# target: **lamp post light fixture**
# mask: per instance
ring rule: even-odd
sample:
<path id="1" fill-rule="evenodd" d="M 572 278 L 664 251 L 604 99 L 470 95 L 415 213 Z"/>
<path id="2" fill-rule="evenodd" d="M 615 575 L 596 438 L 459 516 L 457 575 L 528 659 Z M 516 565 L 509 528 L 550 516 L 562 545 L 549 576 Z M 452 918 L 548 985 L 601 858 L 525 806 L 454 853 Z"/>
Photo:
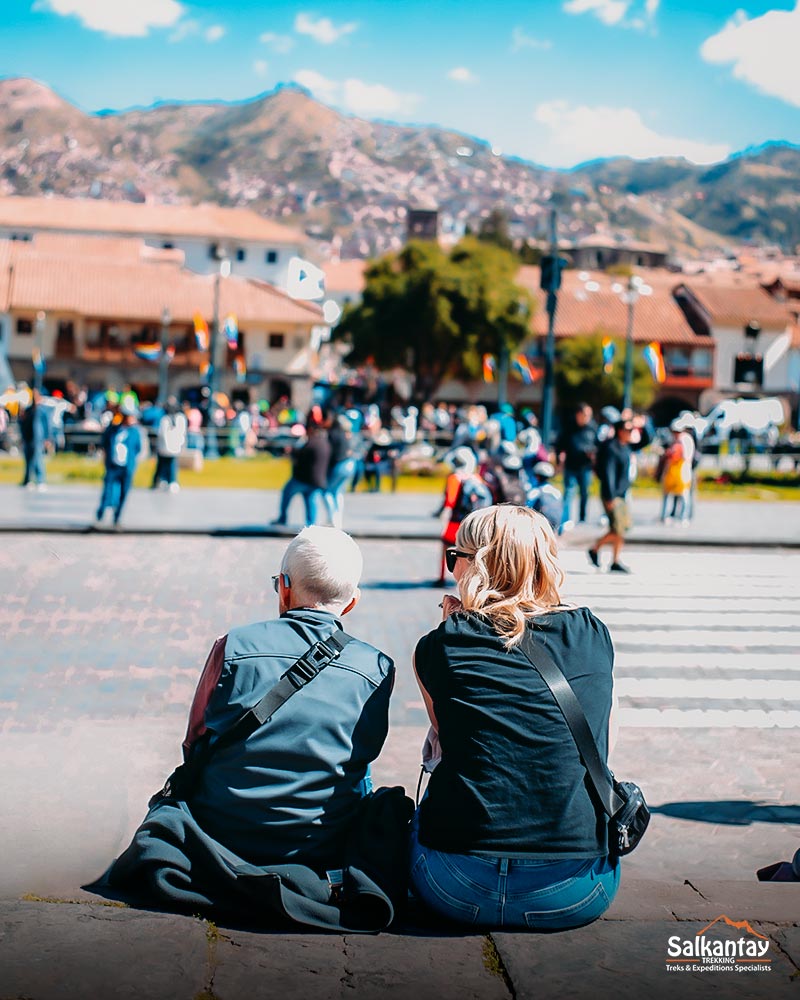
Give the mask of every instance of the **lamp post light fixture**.
<path id="1" fill-rule="evenodd" d="M 219 268 L 214 281 L 213 311 L 212 322 L 209 339 L 209 354 L 208 387 L 209 391 L 206 457 L 212 459 L 219 457 L 218 430 L 216 419 L 216 414 L 218 407 L 217 398 L 219 387 L 219 370 L 218 357 L 220 353 L 220 293 L 221 279 L 229 276 L 231 272 L 231 261 L 225 252 L 221 250 L 219 258 Z"/>
<path id="2" fill-rule="evenodd" d="M 42 309 L 36 312 L 35 329 L 35 342 L 36 344 L 34 370 L 34 387 L 36 391 L 41 392 L 43 388 L 43 378 L 45 369 L 44 350 L 44 338 L 46 319 L 46 313 Z"/>
<path id="3" fill-rule="evenodd" d="M 164 406 L 168 398 L 168 368 L 170 359 L 168 354 L 169 342 L 169 329 L 171 322 L 171 314 L 169 308 L 165 307 L 162 309 L 161 324 L 159 366 L 159 380 L 158 397 L 157 401 L 159 405 Z"/>

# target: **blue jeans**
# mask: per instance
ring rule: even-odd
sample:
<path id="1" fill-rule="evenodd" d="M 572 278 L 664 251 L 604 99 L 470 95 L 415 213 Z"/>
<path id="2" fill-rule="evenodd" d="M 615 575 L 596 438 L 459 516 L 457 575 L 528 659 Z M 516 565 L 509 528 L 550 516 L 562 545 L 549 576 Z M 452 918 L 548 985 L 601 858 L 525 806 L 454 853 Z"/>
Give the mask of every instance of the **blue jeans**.
<path id="1" fill-rule="evenodd" d="M 45 474 L 43 458 L 43 451 L 41 446 L 25 444 L 24 449 L 25 471 L 22 485 L 27 485 L 32 479 L 38 484 L 45 482 Z"/>
<path id="2" fill-rule="evenodd" d="M 285 485 L 281 495 L 279 515 L 275 523 L 285 525 L 287 521 L 288 509 L 292 499 L 298 494 L 303 496 L 306 510 L 306 525 L 312 525 L 316 523 L 318 501 L 323 495 L 323 491 L 317 487 L 291 478 Z"/>
<path id="3" fill-rule="evenodd" d="M 556 931 L 576 928 L 594 921 L 606 911 L 616 895 L 620 877 L 619 863 L 605 858 L 554 861 L 451 854 L 435 850 L 418 843 L 418 810 L 412 824 L 410 862 L 410 874 L 413 891 L 424 904 L 441 916 L 458 923 L 497 928 L 519 928 L 534 931 Z"/>
<path id="4" fill-rule="evenodd" d="M 562 525 L 571 518 L 572 501 L 576 492 L 579 491 L 579 522 L 585 522 L 592 474 L 591 466 L 578 470 L 564 469 L 564 497 L 563 502 Z"/>
<path id="5" fill-rule="evenodd" d="M 114 523 L 118 523 L 129 490 L 133 479 L 133 471 L 125 467 L 108 467 L 106 470 L 101 497 L 97 513 L 97 519 L 101 520 L 106 508 L 110 507 L 113 509 Z"/>
<path id="6" fill-rule="evenodd" d="M 330 521 L 338 527 L 341 527 L 341 518 L 344 492 L 348 482 L 352 482 L 356 469 L 356 460 L 351 457 L 336 464 L 330 472 L 324 497 Z"/>

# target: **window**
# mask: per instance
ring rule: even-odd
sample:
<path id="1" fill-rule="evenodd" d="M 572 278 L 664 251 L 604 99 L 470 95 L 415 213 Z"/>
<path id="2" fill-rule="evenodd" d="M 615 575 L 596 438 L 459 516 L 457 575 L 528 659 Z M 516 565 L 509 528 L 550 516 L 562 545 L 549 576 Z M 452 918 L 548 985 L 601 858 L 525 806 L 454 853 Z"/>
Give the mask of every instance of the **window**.
<path id="1" fill-rule="evenodd" d="M 210 259 L 216 260 L 218 257 L 218 244 L 214 243 L 209 245 L 208 251 L 208 255 Z"/>
<path id="2" fill-rule="evenodd" d="M 162 249 L 169 250 L 175 249 L 174 248 L 174 244 L 171 242 L 162 242 Z"/>
<path id="3" fill-rule="evenodd" d="M 269 333 L 269 349 L 283 349 L 284 347 L 285 337 L 283 333 Z"/>
<path id="4" fill-rule="evenodd" d="M 687 349 L 674 347 L 668 349 L 665 353 L 665 365 L 671 375 L 689 375 L 691 366 L 690 353 Z"/>
<path id="5" fill-rule="evenodd" d="M 278 252 L 275 250 L 268 250 L 266 253 L 266 264 L 276 264 L 278 261 Z"/>
<path id="6" fill-rule="evenodd" d="M 763 357 L 760 355 L 754 355 L 747 353 L 741 353 L 735 358 L 733 381 L 737 384 L 743 384 L 751 386 L 761 386 L 763 382 Z"/>
<path id="7" fill-rule="evenodd" d="M 236 260 L 241 262 L 245 261 L 246 257 L 246 249 L 239 247 L 236 251 Z"/>
<path id="8" fill-rule="evenodd" d="M 33 321 L 29 319 L 18 318 L 16 325 L 16 331 L 18 335 L 31 335 L 33 332 Z"/>
<path id="9" fill-rule="evenodd" d="M 711 376 L 713 372 L 713 351 L 706 349 L 696 349 L 693 353 L 693 364 L 694 374 L 698 376 Z"/>

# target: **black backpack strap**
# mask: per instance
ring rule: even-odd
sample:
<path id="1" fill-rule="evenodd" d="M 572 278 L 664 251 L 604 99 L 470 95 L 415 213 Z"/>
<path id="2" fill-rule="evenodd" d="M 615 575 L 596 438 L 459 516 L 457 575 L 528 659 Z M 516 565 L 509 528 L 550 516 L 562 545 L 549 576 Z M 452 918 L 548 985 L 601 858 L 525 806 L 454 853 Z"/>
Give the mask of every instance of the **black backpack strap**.
<path id="1" fill-rule="evenodd" d="M 568 680 L 542 644 L 535 643 L 531 631 L 527 628 L 519 649 L 533 665 L 551 692 L 569 728 L 598 799 L 605 813 L 611 818 L 619 812 L 624 803 L 614 790 L 610 774 L 606 765 L 601 759 L 596 743 L 583 710 Z"/>
<path id="2" fill-rule="evenodd" d="M 330 636 L 315 643 L 284 673 L 276 685 L 271 688 L 252 709 L 248 710 L 235 724 L 208 747 L 208 754 L 245 739 L 271 718 L 275 712 L 333 661 L 338 658 L 344 648 L 354 638 L 338 628 Z"/>

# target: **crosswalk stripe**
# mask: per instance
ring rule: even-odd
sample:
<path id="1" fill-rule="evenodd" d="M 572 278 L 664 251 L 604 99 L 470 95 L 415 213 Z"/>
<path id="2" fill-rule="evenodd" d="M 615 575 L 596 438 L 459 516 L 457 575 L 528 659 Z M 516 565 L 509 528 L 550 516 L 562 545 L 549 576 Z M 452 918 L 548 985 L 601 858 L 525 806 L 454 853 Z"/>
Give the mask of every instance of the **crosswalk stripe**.
<path id="1" fill-rule="evenodd" d="M 679 708 L 657 709 L 652 708 L 640 709 L 620 707 L 617 713 L 617 717 L 620 727 L 626 726 L 640 728 L 800 728 L 800 711 L 770 711 L 751 709 L 716 710 L 683 710 Z"/>
<path id="2" fill-rule="evenodd" d="M 615 692 L 619 698 L 642 698 L 689 699 L 738 700 L 745 699 L 757 701 L 800 701 L 800 680 L 753 680 L 739 679 L 727 681 L 723 679 L 712 680 L 708 679 L 693 680 L 660 678 L 645 678 L 625 677 L 615 680 Z"/>

